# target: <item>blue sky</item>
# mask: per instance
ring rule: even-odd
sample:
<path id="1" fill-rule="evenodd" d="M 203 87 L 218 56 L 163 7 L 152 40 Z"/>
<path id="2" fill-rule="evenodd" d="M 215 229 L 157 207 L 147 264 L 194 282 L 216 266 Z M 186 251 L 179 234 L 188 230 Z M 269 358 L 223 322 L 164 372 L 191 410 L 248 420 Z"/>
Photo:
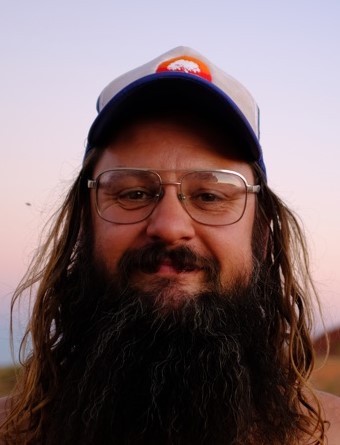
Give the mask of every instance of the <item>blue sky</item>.
<path id="1" fill-rule="evenodd" d="M 340 161 L 340 138 L 339 127 L 340 105 L 340 26 L 340 1 L 263 1 L 229 0 L 116 1 L 112 0 L 38 1 L 23 2 L 2 0 L 0 17 L 1 92 L 1 151 L 3 158 L 0 167 L 2 181 L 0 237 L 0 364 L 10 361 L 8 342 L 8 317 L 10 296 L 24 271 L 36 247 L 43 224 L 61 199 L 81 163 L 88 128 L 95 116 L 95 102 L 102 88 L 116 76 L 145 62 L 178 45 L 191 46 L 245 84 L 255 97 L 261 109 L 261 139 L 271 187 L 301 216 L 311 246 L 312 267 L 323 304 L 327 326 L 340 323 L 340 278 L 338 270 L 340 262 L 340 208 L 338 172 Z"/>

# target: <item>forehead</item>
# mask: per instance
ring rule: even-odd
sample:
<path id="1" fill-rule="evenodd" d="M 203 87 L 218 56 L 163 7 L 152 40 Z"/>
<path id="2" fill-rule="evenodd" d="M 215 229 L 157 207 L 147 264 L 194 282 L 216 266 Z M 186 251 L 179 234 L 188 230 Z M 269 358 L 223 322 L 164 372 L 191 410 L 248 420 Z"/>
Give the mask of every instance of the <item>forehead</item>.
<path id="1" fill-rule="evenodd" d="M 238 171 L 250 179 L 251 173 L 251 168 L 238 146 L 228 135 L 212 124 L 200 118 L 189 115 L 165 115 L 142 117 L 125 124 L 113 137 L 108 146 L 101 150 L 101 154 L 95 168 L 95 175 L 107 169 L 118 167 L 125 167 L 146 168 L 167 170 L 171 169 L 178 170 L 189 170 L 206 168 L 210 169 L 229 169 Z"/>

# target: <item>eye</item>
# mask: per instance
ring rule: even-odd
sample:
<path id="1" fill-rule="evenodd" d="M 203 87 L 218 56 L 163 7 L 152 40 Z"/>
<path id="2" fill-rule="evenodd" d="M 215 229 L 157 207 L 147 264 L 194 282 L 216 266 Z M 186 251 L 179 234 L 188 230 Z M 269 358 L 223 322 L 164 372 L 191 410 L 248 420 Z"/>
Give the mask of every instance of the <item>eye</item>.
<path id="1" fill-rule="evenodd" d="M 196 191 L 195 193 L 191 194 L 190 198 L 192 201 L 196 201 L 202 203 L 215 203 L 223 201 L 228 200 L 228 196 L 220 192 L 216 191 L 212 191 L 206 190 L 208 191 Z"/>
<path id="2" fill-rule="evenodd" d="M 198 200 L 204 202 L 216 202 L 227 198 L 225 197 L 219 196 L 215 193 L 211 192 L 203 192 L 201 193 L 195 195 L 197 196 L 192 196 L 193 199 Z"/>
<path id="3" fill-rule="evenodd" d="M 202 189 L 204 190 L 198 190 L 191 194 L 187 203 L 189 205 L 193 208 L 199 209 L 203 211 L 218 212 L 232 212 L 236 209 L 242 204 L 244 200 L 239 198 L 241 198 L 240 194 L 230 193 L 220 190 Z"/>
<path id="4" fill-rule="evenodd" d="M 117 197 L 119 201 L 123 201 L 146 202 L 151 200 L 155 198 L 157 195 L 154 191 L 146 189 L 127 189 L 118 193 Z"/>

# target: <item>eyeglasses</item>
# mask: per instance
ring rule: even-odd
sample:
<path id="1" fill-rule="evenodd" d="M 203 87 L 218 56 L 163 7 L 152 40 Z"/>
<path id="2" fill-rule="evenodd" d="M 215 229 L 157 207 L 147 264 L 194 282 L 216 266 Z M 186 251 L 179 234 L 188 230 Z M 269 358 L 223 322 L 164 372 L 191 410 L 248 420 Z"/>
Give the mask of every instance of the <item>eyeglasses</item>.
<path id="1" fill-rule="evenodd" d="M 184 172 L 176 182 L 164 182 L 158 172 L 146 169 L 117 168 L 100 173 L 95 180 L 88 180 L 88 188 L 95 190 L 97 212 L 101 218 L 109 222 L 121 224 L 130 224 L 142 221 L 149 217 L 164 195 L 164 186 L 174 185 L 178 187 L 178 198 L 183 207 L 193 220 L 203 224 L 216 226 L 234 224 L 241 219 L 246 209 L 248 193 L 258 193 L 261 185 L 249 185 L 244 177 L 237 172 L 226 170 L 199 170 Z M 166 172 L 174 172 L 172 169 Z"/>

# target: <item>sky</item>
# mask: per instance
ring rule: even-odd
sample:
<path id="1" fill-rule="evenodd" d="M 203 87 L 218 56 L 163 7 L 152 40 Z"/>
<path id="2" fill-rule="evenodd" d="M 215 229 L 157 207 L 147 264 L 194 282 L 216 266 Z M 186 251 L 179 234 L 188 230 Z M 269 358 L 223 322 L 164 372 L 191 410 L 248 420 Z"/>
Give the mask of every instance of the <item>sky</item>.
<path id="1" fill-rule="evenodd" d="M 340 2 L 336 0 L 255 0 L 174 0 L 170 1 L 154 0 L 81 0 L 37 1 L 0 0 L 0 33 L 1 79 L 0 86 L 1 152 L 0 285 L 0 365 L 12 362 L 9 347 L 9 306 L 12 293 L 26 269 L 37 245 L 43 225 L 57 207 L 80 167 L 88 130 L 96 115 L 95 104 L 100 91 L 115 77 L 152 59 L 172 48 L 181 45 L 193 47 L 245 85 L 256 99 L 261 111 L 261 142 L 267 167 L 269 184 L 301 218 L 311 250 L 311 266 L 320 296 L 327 328 L 340 324 L 340 188 L 339 184 L 340 148 L 340 49 Z M 19 339 L 26 320 L 24 303 L 21 310 L 15 312 L 15 338 Z"/>

